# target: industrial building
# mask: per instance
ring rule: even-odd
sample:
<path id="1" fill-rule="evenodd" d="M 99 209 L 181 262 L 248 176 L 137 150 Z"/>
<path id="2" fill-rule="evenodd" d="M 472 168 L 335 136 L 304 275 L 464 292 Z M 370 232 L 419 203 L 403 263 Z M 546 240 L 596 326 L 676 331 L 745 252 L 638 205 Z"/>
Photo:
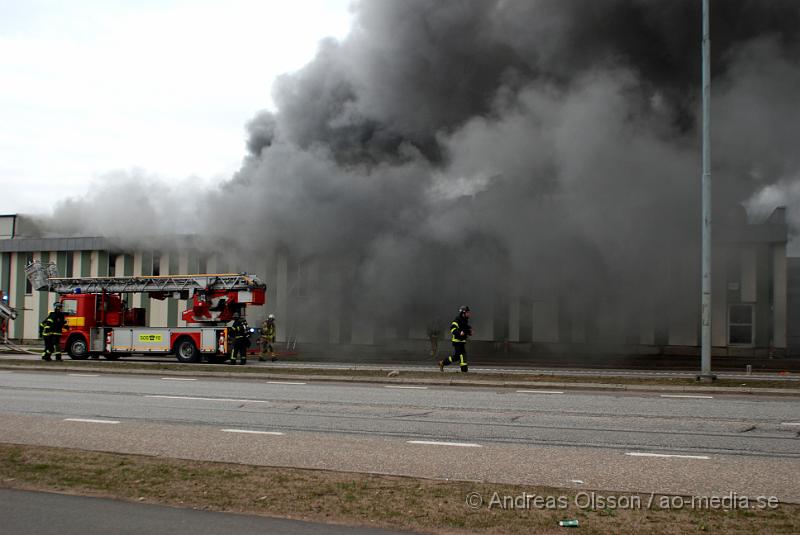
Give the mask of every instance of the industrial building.
<path id="1" fill-rule="evenodd" d="M 0 289 L 9 299 L 9 304 L 21 313 L 9 325 L 8 334 L 11 339 L 29 341 L 37 338 L 38 325 L 52 304 L 53 295 L 33 291 L 25 276 L 25 265 L 34 260 L 55 261 L 61 275 L 84 277 L 236 272 L 249 271 L 267 282 L 267 305 L 249 310 L 251 324 L 271 312 L 278 316 L 278 341 L 294 338 L 300 343 L 320 347 L 343 346 L 365 350 L 391 342 L 394 349 L 420 352 L 428 342 L 428 318 L 404 319 L 394 332 L 340 312 L 345 306 L 329 293 L 318 317 L 309 321 L 309 301 L 333 270 L 311 259 L 297 264 L 286 250 L 246 266 L 229 266 L 219 254 L 207 254 L 189 244 L 164 250 L 124 250 L 107 238 L 40 236 L 23 215 L 0 215 Z M 800 352 L 800 259 L 786 259 L 787 231 L 784 208 L 779 208 L 765 221 L 755 225 L 744 222 L 728 238 L 721 232 L 713 281 L 712 342 L 715 356 L 750 356 L 763 357 L 792 355 Z M 610 352 L 649 355 L 695 355 L 699 350 L 699 313 L 693 314 L 699 299 L 676 287 L 675 296 L 688 296 L 683 306 L 690 309 L 687 314 L 677 316 L 656 310 L 645 317 L 609 318 L 607 314 L 593 314 L 591 310 L 566 306 L 562 296 L 550 295 L 545 287 L 535 295 L 520 295 L 508 281 L 497 282 L 508 286 L 491 302 L 472 302 L 477 348 L 514 354 L 553 353 L 605 350 Z M 182 326 L 181 313 L 187 303 L 175 298 L 160 300 L 131 294 L 129 306 L 146 308 L 149 326 Z M 191 238 L 179 242 L 192 244 Z"/>

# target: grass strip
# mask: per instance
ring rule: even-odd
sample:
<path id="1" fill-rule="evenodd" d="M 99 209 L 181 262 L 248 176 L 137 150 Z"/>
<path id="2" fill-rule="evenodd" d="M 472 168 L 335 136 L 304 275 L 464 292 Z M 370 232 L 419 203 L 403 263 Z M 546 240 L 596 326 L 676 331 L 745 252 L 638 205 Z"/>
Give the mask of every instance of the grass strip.
<path id="1" fill-rule="evenodd" d="M 344 524 L 415 530 L 438 533 L 482 532 L 501 534 L 559 533 L 558 520 L 578 519 L 582 533 L 601 534 L 678 534 L 700 532 L 739 534 L 765 533 L 786 534 L 800 533 L 800 505 L 780 504 L 773 510 L 662 508 L 659 503 L 677 498 L 655 496 L 649 508 L 650 495 L 598 492 L 595 496 L 605 496 L 604 507 L 589 508 L 579 507 L 590 499 L 590 494 L 575 490 L 466 482 L 429 480 L 403 477 L 193 461 L 134 455 L 126 455 L 47 447 L 0 444 L 0 487 L 30 490 L 42 490 L 218 511 L 243 513 Z M 565 509 L 547 509 L 548 500 L 558 505 L 559 499 L 566 503 Z M 625 498 L 632 504 L 640 500 L 640 507 L 618 507 Z M 535 498 L 524 498 L 527 494 L 541 497 L 543 507 L 536 507 Z M 608 498 L 613 496 L 618 504 L 614 507 L 608 507 Z"/>

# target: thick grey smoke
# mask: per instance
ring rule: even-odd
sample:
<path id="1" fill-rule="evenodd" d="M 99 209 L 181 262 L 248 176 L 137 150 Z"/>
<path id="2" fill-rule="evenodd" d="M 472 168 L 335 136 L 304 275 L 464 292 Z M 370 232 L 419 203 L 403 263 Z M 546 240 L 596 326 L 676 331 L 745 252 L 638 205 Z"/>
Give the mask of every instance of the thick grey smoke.
<path id="1" fill-rule="evenodd" d="M 214 217 L 203 235 L 228 238 L 245 258 L 287 247 L 298 261 L 313 257 L 343 268 L 326 283 L 322 298 L 352 304 L 353 315 L 395 317 L 400 312 L 434 316 L 462 301 L 501 302 L 503 293 L 570 296 L 564 305 L 619 309 L 635 316 L 645 287 L 666 301 L 696 300 L 698 284 L 699 172 L 700 1 L 690 0 L 369 0 L 356 4 L 355 26 L 344 42 L 322 41 L 317 56 L 300 71 L 281 77 L 272 90 L 278 111 L 259 113 L 248 126 L 247 156 L 241 170 L 222 189 L 197 197 L 191 208 Z M 726 0 L 712 3 L 712 44 L 714 68 L 713 146 L 716 222 L 722 226 L 743 202 L 754 213 L 767 214 L 774 205 L 789 204 L 791 220 L 798 223 L 800 155 L 793 146 L 800 137 L 800 3 L 793 0 Z M 165 207 L 146 202 L 152 234 L 193 218 L 176 197 Z M 56 214 L 91 212 L 101 199 L 91 198 L 62 204 Z M 94 215 L 74 228 L 96 233 L 108 228 L 107 217 Z M 684 294 L 665 293 L 679 280 Z M 114 196 L 113 185 L 100 196 Z"/>

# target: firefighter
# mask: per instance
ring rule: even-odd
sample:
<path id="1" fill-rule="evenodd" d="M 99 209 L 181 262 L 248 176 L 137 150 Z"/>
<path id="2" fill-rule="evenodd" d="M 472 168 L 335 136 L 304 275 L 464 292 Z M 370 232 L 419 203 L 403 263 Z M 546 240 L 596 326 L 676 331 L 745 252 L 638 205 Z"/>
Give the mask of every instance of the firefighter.
<path id="1" fill-rule="evenodd" d="M 472 335 L 472 329 L 469 324 L 470 310 L 468 306 L 464 305 L 459 308 L 459 312 L 455 319 L 451 323 L 450 329 L 451 335 L 451 341 L 453 346 L 454 354 L 446 359 L 438 362 L 440 371 L 446 366 L 458 360 L 462 372 L 468 372 L 468 365 L 466 359 L 466 342 L 468 337 Z"/>
<path id="2" fill-rule="evenodd" d="M 249 327 L 238 311 L 233 314 L 234 321 L 230 331 L 231 336 L 233 339 L 233 346 L 228 364 L 236 364 L 238 355 L 238 363 L 242 365 L 246 364 L 246 354 L 249 343 Z"/>
<path id="3" fill-rule="evenodd" d="M 45 344 L 45 348 L 42 354 L 42 360 L 51 361 L 51 355 L 54 355 L 56 361 L 62 361 L 62 355 L 60 345 L 60 339 L 65 322 L 65 317 L 62 311 L 62 304 L 56 301 L 54 308 L 40 324 L 39 329 L 40 335 L 43 339 Z"/>
<path id="4" fill-rule="evenodd" d="M 266 361 L 268 354 L 273 362 L 277 360 L 273 348 L 273 343 L 275 342 L 276 336 L 275 316 L 273 314 L 269 314 L 266 320 L 263 321 L 261 325 L 261 353 L 259 357 L 259 361 Z"/>

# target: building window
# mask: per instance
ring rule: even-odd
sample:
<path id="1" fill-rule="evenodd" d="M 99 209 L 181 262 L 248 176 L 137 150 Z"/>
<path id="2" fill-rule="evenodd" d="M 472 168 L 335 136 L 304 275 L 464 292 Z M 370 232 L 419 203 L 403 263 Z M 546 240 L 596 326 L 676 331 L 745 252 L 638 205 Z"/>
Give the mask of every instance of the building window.
<path id="1" fill-rule="evenodd" d="M 67 252 L 66 257 L 66 271 L 65 276 L 70 278 L 74 276 L 74 252 Z"/>
<path id="2" fill-rule="evenodd" d="M 308 294 L 309 277 L 308 266 L 303 264 L 298 264 L 296 272 L 296 276 L 294 286 L 295 296 L 302 299 L 306 298 Z"/>
<path id="3" fill-rule="evenodd" d="M 728 344 L 732 346 L 752 346 L 754 343 L 754 306 L 751 304 L 737 304 L 729 306 Z"/>
<path id="4" fill-rule="evenodd" d="M 198 258 L 198 272 L 199 274 L 203 274 L 207 273 L 207 258 L 205 256 Z"/>
<path id="5" fill-rule="evenodd" d="M 116 265 L 117 259 L 119 255 L 117 254 L 109 254 L 108 258 L 109 260 L 108 271 L 109 277 L 116 277 Z"/>
<path id="6" fill-rule="evenodd" d="M 152 271 L 152 276 L 160 276 L 160 264 L 161 256 L 159 252 L 153 252 Z"/>
<path id="7" fill-rule="evenodd" d="M 26 280 L 25 293 L 27 295 L 31 295 L 32 293 L 32 286 L 30 281 L 26 276 Z M 33 262 L 33 253 L 26 253 L 26 260 L 25 265 L 27 266 Z"/>

